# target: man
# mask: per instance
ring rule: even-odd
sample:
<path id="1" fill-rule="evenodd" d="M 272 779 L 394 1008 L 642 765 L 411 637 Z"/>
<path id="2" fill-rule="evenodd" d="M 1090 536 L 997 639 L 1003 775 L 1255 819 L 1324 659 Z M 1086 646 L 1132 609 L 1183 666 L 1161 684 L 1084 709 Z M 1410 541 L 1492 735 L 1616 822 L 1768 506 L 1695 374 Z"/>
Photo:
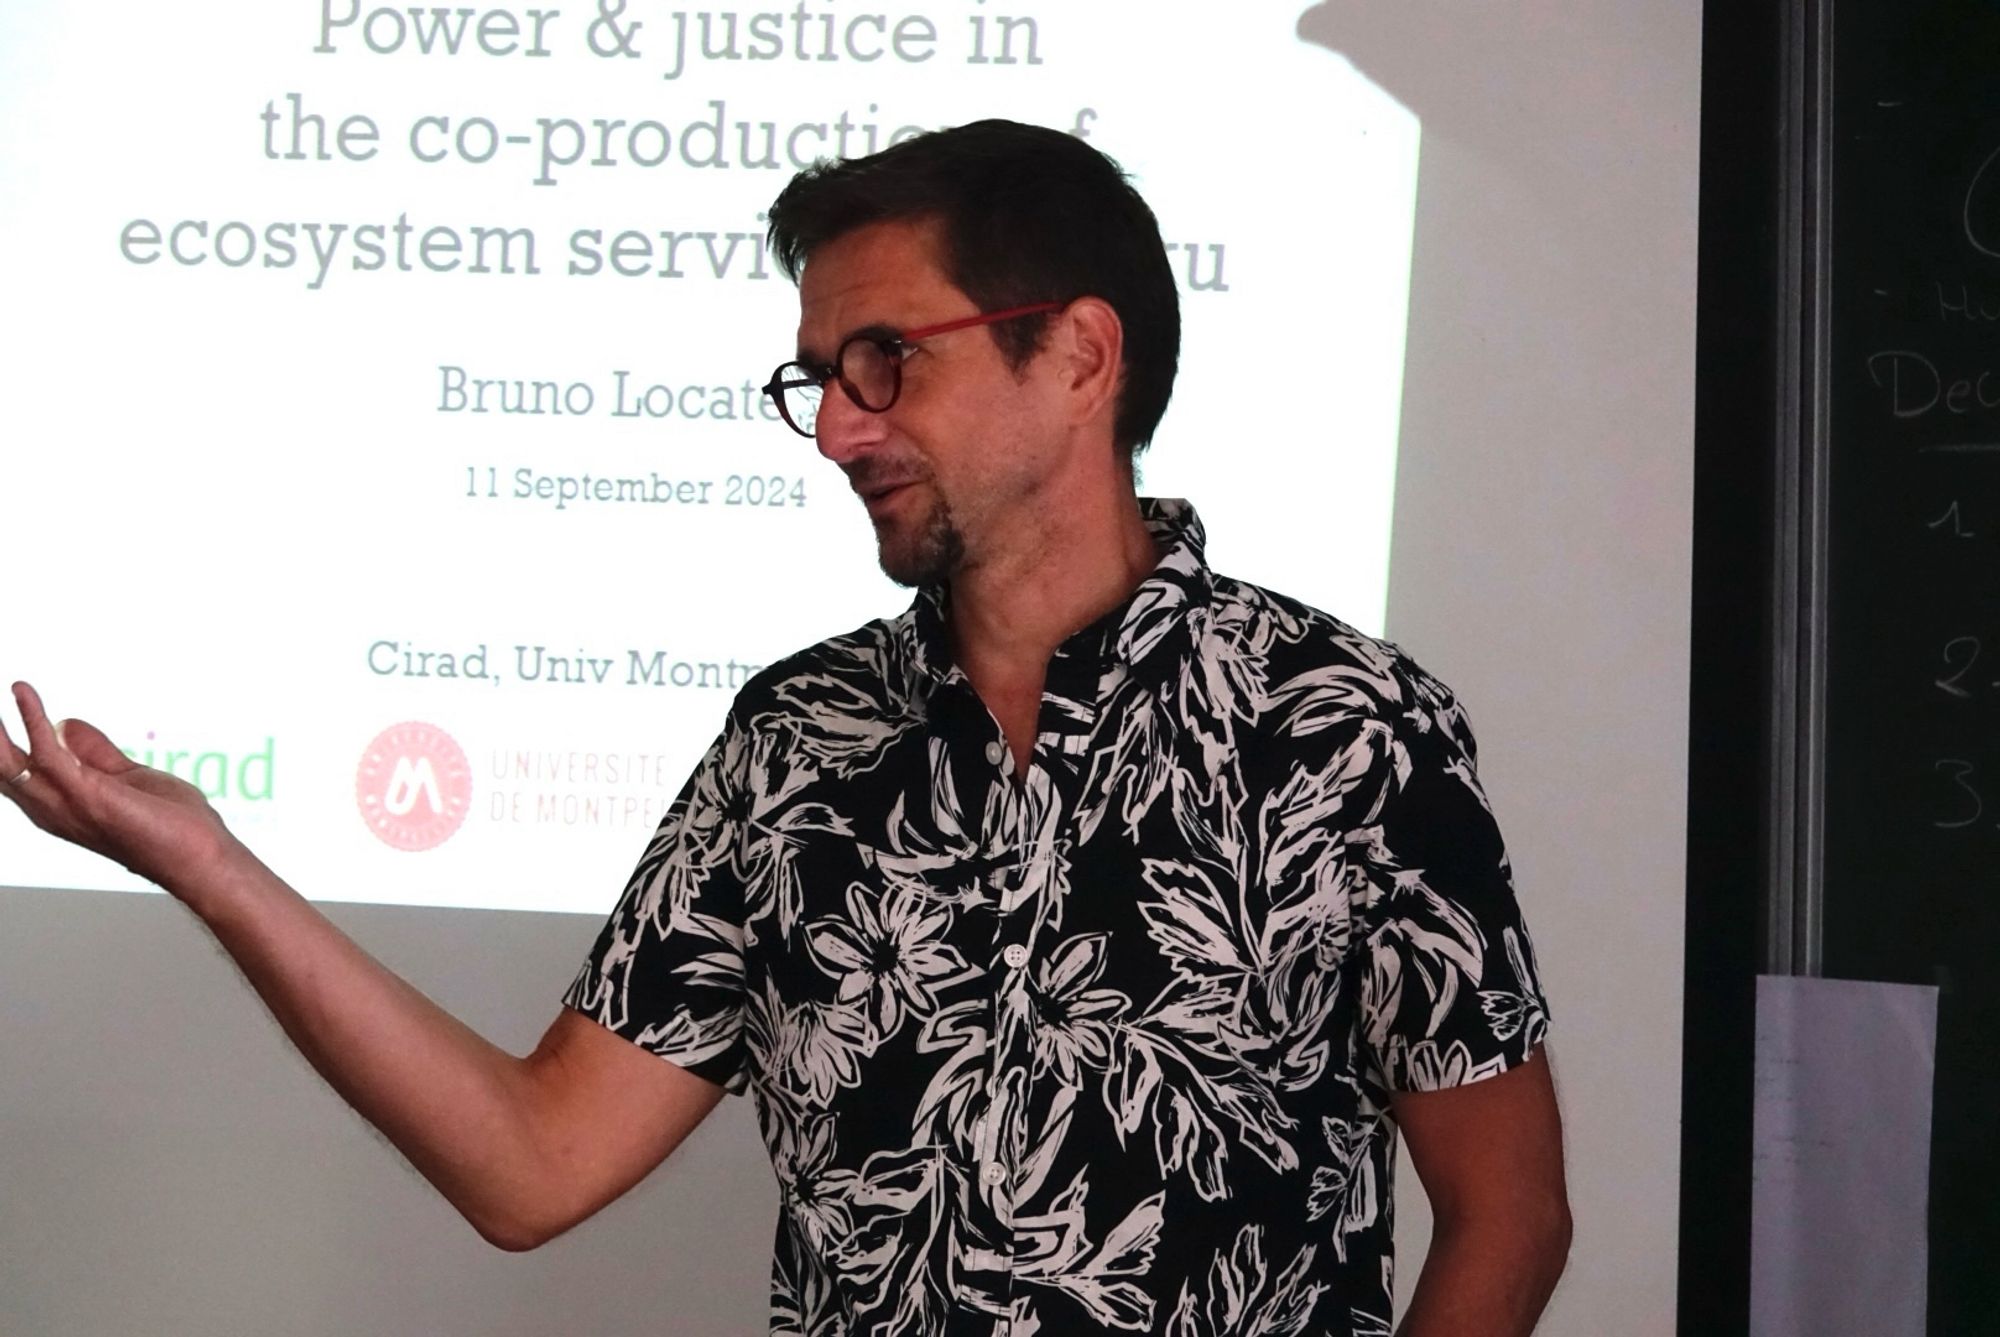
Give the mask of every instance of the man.
<path id="1" fill-rule="evenodd" d="M 771 1326 L 779 1333 L 1387 1334 L 1394 1127 L 1407 1138 L 1437 1220 L 1406 1334 L 1528 1333 L 1562 1267 L 1569 1230 L 1540 989 L 1462 714 L 1446 690 L 1402 655 L 1316 611 L 1209 571 L 1191 508 L 1135 497 L 1132 461 L 1165 410 L 1178 354 L 1178 302 L 1153 216 L 1112 164 L 1077 139 L 984 121 L 801 174 L 772 207 L 773 248 L 801 286 L 798 356 L 768 386 L 788 422 L 845 472 L 873 522 L 885 571 L 920 590 L 911 611 L 801 652 L 754 679 L 656 835 L 550 1031 L 525 1060 L 498 1052 L 365 956 L 227 833 L 190 786 L 130 762 L 90 725 L 51 726 L 34 692 L 17 686 L 30 751 L 0 737 L 5 792 L 40 826 L 118 859 L 184 900 L 213 929 L 312 1063 L 496 1245 L 530 1248 L 585 1218 L 655 1167 L 728 1091 L 753 1094 L 780 1187 Z"/>

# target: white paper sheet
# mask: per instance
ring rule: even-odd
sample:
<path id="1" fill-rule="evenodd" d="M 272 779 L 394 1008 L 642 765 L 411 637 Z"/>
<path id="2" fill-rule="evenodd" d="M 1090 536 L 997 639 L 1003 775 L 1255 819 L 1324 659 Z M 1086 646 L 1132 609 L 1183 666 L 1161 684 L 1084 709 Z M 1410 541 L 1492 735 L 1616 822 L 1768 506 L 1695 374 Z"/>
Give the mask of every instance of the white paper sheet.
<path id="1" fill-rule="evenodd" d="M 1751 1303 L 1751 1337 L 1925 1337 L 1928 1179 L 1938 991 L 1931 987 L 1768 975 L 1757 980 Z"/>

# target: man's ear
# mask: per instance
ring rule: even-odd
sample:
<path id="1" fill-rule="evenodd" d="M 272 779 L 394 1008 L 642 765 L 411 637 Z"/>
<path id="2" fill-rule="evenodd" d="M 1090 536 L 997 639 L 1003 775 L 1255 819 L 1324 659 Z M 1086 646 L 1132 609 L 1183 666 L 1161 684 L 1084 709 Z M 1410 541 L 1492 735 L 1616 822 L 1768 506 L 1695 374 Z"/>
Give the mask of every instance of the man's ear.
<path id="1" fill-rule="evenodd" d="M 1123 325 L 1113 308 L 1100 298 L 1086 296 L 1075 300 L 1058 316 L 1061 386 L 1070 398 L 1068 417 L 1077 424 L 1101 415 L 1115 417 L 1116 398 L 1123 379 Z"/>

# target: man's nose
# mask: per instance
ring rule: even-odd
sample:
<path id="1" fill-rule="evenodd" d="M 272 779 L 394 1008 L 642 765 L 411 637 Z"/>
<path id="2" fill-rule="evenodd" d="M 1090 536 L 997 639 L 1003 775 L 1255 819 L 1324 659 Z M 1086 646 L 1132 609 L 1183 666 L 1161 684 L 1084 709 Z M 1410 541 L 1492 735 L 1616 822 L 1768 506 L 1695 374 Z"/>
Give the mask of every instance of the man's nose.
<path id="1" fill-rule="evenodd" d="M 832 462 L 844 466 L 886 438 L 887 432 L 886 415 L 862 409 L 849 398 L 837 379 L 829 381 L 824 390 L 815 420 L 815 437 L 818 451 Z"/>

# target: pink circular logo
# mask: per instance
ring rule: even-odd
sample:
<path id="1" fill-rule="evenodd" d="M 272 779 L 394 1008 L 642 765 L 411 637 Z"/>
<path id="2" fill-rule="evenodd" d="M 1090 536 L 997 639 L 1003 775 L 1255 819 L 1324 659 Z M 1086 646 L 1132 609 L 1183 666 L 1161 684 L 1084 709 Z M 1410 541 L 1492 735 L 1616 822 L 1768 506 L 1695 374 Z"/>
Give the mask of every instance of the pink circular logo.
<path id="1" fill-rule="evenodd" d="M 370 830 L 385 843 L 397 849 L 414 852 L 435 848 L 453 835 L 463 823 L 470 807 L 473 787 L 469 762 L 460 746 L 445 731 L 423 722 L 404 722 L 384 730 L 366 748 L 357 773 L 356 794 L 361 813 Z"/>

